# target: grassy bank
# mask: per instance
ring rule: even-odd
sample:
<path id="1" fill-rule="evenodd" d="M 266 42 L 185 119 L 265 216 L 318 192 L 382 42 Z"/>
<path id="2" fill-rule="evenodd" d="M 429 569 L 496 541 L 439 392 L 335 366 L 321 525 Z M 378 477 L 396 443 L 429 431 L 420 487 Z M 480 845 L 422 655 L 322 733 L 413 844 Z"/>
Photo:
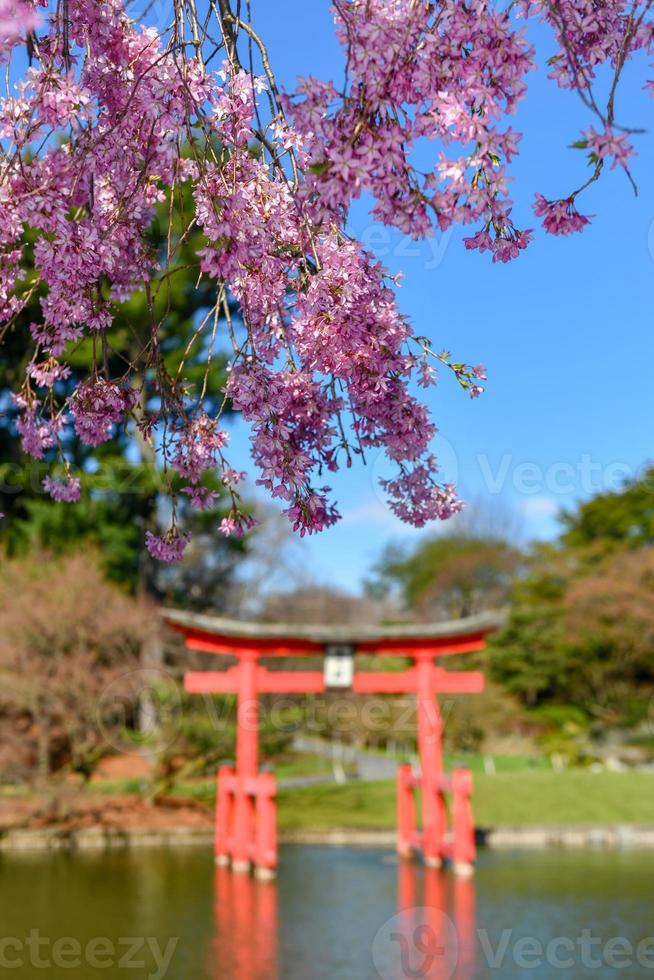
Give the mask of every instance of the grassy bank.
<path id="1" fill-rule="evenodd" d="M 482 828 L 500 825 L 654 823 L 654 774 L 637 772 L 613 773 L 571 769 L 559 774 L 549 771 L 525 771 L 518 773 L 499 773 L 493 776 L 475 775 L 474 807 L 476 823 Z M 279 819 L 281 828 L 289 830 L 347 827 L 366 829 L 392 828 L 395 823 L 395 785 L 391 782 L 321 786 L 279 792 Z"/>
<path id="2" fill-rule="evenodd" d="M 594 773 L 586 769 L 569 769 L 559 773 L 544 769 L 524 769 L 516 771 L 500 771 L 493 775 L 474 773 L 474 807 L 476 823 L 478 827 L 553 825 L 654 824 L 654 773 L 637 772 L 615 773 L 604 772 Z M 351 782 L 344 785 L 328 784 L 279 791 L 279 825 L 282 830 L 391 829 L 395 826 L 395 781 L 365 783 Z M 140 805 L 145 785 L 136 780 L 95 783 L 90 789 L 78 791 L 78 800 L 96 808 L 116 796 L 133 797 L 135 806 Z M 215 779 L 202 779 L 181 783 L 174 787 L 172 794 L 179 801 L 185 797 L 212 807 L 215 799 Z M 39 803 L 37 797 L 16 789 L 0 792 L 0 803 L 7 811 L 16 803 Z M 284 776 L 294 772 L 295 766 L 288 765 Z M 145 809 L 139 818 L 147 815 Z"/>

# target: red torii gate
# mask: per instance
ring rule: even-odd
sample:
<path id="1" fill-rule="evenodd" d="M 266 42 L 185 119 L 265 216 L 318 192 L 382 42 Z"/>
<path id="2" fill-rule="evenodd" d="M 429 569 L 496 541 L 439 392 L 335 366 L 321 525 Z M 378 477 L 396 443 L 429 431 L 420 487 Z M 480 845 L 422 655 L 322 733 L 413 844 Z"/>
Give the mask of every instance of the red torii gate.
<path id="1" fill-rule="evenodd" d="M 218 864 L 231 864 L 233 871 L 248 871 L 252 864 L 261 878 L 274 874 L 277 865 L 275 775 L 258 771 L 258 696 L 262 693 L 321 693 L 340 689 L 366 694 L 415 693 L 416 699 L 420 776 L 415 776 L 410 765 L 398 767 L 398 853 L 408 859 L 421 845 L 426 865 L 437 866 L 450 857 L 457 872 L 470 873 L 475 855 L 474 830 L 471 805 L 472 779 L 467 769 L 456 769 L 449 779 L 444 774 L 442 752 L 442 722 L 436 695 L 446 693 L 474 693 L 482 691 L 485 682 L 481 672 L 445 670 L 435 662 L 442 656 L 483 650 L 487 634 L 501 625 L 498 616 L 488 614 L 445 623 L 373 627 L 327 626 L 247 623 L 167 609 L 163 618 L 183 635 L 188 649 L 236 657 L 236 665 L 221 671 L 192 671 L 185 674 L 185 690 L 197 694 L 232 693 L 238 694 L 236 768 L 221 767 L 218 776 L 214 855 Z M 415 663 L 401 672 L 354 671 L 354 655 L 360 653 L 409 657 Z M 325 655 L 324 671 L 273 671 L 259 663 L 260 658 L 315 655 Z M 422 790 L 422 833 L 417 832 L 414 792 Z M 446 792 L 452 793 L 452 836 L 448 839 Z"/>

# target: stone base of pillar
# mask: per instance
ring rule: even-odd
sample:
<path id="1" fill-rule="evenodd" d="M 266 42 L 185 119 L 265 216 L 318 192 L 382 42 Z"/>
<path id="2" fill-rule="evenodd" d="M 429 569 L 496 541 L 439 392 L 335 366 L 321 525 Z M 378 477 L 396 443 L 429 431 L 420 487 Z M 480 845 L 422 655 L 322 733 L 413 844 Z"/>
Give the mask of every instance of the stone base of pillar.
<path id="1" fill-rule="evenodd" d="M 276 870 L 273 868 L 261 866 L 256 866 L 254 874 L 259 881 L 273 881 L 276 877 Z"/>

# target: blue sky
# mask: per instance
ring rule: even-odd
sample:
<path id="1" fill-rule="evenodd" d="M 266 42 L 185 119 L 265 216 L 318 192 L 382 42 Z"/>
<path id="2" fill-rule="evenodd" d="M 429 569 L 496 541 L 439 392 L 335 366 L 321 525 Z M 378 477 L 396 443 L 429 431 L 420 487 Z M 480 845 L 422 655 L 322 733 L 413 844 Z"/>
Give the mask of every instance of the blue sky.
<path id="1" fill-rule="evenodd" d="M 356 236 L 374 246 L 390 270 L 405 273 L 399 301 L 419 332 L 429 335 L 438 349 L 450 349 L 457 359 L 485 363 L 490 375 L 485 395 L 473 403 L 447 375 L 427 397 L 441 431 L 434 447 L 442 459 L 444 477 L 457 480 L 462 496 L 487 510 L 513 513 L 524 540 L 555 535 L 557 511 L 600 490 L 614 488 L 654 457 L 652 394 L 649 374 L 654 348 L 651 328 L 654 263 L 654 138 L 649 133 L 635 138 L 638 154 L 632 167 L 640 190 L 636 198 L 622 172 L 610 171 L 584 197 L 579 209 L 597 216 L 584 233 L 563 240 L 538 232 L 534 243 L 518 260 L 503 267 L 463 248 L 461 229 L 422 243 L 411 242 L 397 232 L 372 223 L 363 204 L 352 214 L 351 227 Z M 577 96 L 558 90 L 541 67 L 554 48 L 548 33 L 538 31 L 539 71 L 531 76 L 531 88 L 512 126 L 524 132 L 520 158 L 513 167 L 516 226 L 538 227 L 530 208 L 535 190 L 551 198 L 563 196 L 582 182 L 587 171 L 584 153 L 567 148 L 592 121 Z M 423 533 L 406 527 L 393 517 L 375 486 L 384 462 L 373 457 L 368 468 L 358 467 L 330 479 L 344 516 L 340 524 L 303 544 L 307 576 L 355 589 L 387 540 L 416 542 Z M 342 63 L 326 0 L 253 0 L 253 17 L 270 50 L 272 64 L 282 84 L 291 88 L 297 73 L 341 79 Z M 617 114 L 625 124 L 648 127 L 653 103 L 641 89 L 645 76 L 640 65 L 627 74 Z M 247 462 L 245 431 L 238 428 L 233 435 L 234 452 L 242 464 Z"/>

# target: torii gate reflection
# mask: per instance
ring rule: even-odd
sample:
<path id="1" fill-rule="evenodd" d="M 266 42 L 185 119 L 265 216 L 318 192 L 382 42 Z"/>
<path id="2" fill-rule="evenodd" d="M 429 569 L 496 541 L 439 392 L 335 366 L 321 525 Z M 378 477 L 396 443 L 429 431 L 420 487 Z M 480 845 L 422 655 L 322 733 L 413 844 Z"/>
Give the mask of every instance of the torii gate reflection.
<path id="1" fill-rule="evenodd" d="M 436 663 L 441 656 L 483 650 L 487 634 L 500 625 L 501 617 L 486 615 L 445 623 L 375 627 L 311 626 L 246 623 L 171 610 L 164 612 L 165 621 L 183 634 L 188 649 L 232 656 L 238 663 L 222 671 L 189 671 L 185 676 L 186 691 L 198 694 L 229 693 L 238 694 L 236 768 L 222 767 L 218 777 L 215 842 L 216 863 L 230 864 L 234 871 L 248 871 L 252 865 L 260 878 L 273 875 L 277 865 L 275 783 L 273 774 L 258 772 L 258 698 L 261 693 L 321 693 L 340 689 L 366 694 L 414 693 L 416 697 L 418 743 L 421 771 L 418 777 L 405 765 L 398 770 L 398 852 L 405 858 L 421 847 L 427 864 L 437 868 L 449 857 L 458 873 L 470 873 L 475 856 L 474 829 L 470 799 L 473 783 L 467 770 L 455 770 L 451 778 L 444 776 L 442 752 L 442 722 L 436 695 L 445 693 L 478 692 L 484 688 L 484 675 L 475 671 L 448 671 Z M 262 658 L 323 654 L 325 671 L 276 671 L 259 664 Z M 354 671 L 355 653 L 409 657 L 414 664 L 403 671 Z M 422 790 L 422 832 L 417 831 L 414 790 Z M 452 793 L 452 835 L 447 834 L 448 813 L 444 793 Z"/>
<path id="2" fill-rule="evenodd" d="M 209 957 L 208 974 L 218 980 L 281 980 L 278 959 L 278 887 L 276 881 L 259 881 L 248 875 L 233 875 L 227 866 L 217 866 L 215 870 L 214 887 L 214 936 Z"/>
<path id="3" fill-rule="evenodd" d="M 429 980 L 472 980 L 476 971 L 476 918 L 475 885 L 471 877 L 457 876 L 451 879 L 439 870 L 426 867 L 423 873 L 415 865 L 400 861 L 398 869 L 398 913 L 399 927 L 394 934 L 399 947 L 397 969 L 398 980 L 411 977 Z"/>
<path id="4" fill-rule="evenodd" d="M 387 980 L 473 980 L 476 972 L 476 921 L 474 880 L 462 877 L 451 878 L 439 870 L 399 861 L 397 871 L 397 912 L 382 927 L 376 937 L 368 937 L 371 942 L 371 954 L 379 975 Z M 214 913 L 214 935 L 209 951 L 207 972 L 217 980 L 283 980 L 283 967 L 280 962 L 278 942 L 278 884 L 273 880 L 263 882 L 246 875 L 233 875 L 226 866 L 217 866 L 215 872 Z"/>

